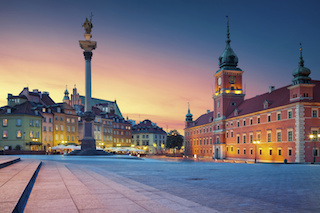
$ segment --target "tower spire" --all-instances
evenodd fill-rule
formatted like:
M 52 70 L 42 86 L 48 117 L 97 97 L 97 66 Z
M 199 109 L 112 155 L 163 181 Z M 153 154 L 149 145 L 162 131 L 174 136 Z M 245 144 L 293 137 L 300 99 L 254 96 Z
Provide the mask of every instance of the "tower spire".
M 302 54 L 302 49 L 303 51 L 301 41 L 300 43 L 300 59 L 299 63 L 300 67 L 303 67 L 304 66 L 304 62 Z
M 190 105 L 188 101 L 188 114 L 190 114 Z
M 229 19 L 228 15 L 226 16 L 227 20 L 227 38 L 226 43 L 229 44 L 230 44 L 231 40 L 230 39 L 229 24 Z

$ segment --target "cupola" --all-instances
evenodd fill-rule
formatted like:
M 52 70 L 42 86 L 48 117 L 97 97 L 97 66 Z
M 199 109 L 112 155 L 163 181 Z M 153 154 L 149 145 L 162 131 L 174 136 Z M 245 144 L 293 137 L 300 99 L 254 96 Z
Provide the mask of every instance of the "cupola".
M 242 70 L 238 68 L 237 69 L 238 62 L 238 58 L 234 51 L 233 50 L 230 45 L 231 40 L 230 39 L 229 24 L 229 20 L 227 15 L 227 32 L 226 47 L 224 51 L 220 57 L 219 58 L 219 67 L 220 69 L 231 70 Z
M 304 67 L 304 62 L 302 54 L 302 47 L 300 42 L 300 54 L 299 67 L 294 70 L 292 74 L 293 74 L 294 78 L 292 81 L 293 81 L 293 85 L 300 84 L 300 83 L 305 84 L 310 84 L 311 78 L 309 76 L 311 72 L 309 68 Z

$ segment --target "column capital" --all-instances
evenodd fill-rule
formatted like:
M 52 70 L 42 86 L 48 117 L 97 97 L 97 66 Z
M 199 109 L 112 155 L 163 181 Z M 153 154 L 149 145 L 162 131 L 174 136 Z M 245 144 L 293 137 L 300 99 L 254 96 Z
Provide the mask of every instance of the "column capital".
M 83 53 L 86 61 L 87 60 L 91 60 L 92 56 L 92 52 L 90 51 L 85 51 Z

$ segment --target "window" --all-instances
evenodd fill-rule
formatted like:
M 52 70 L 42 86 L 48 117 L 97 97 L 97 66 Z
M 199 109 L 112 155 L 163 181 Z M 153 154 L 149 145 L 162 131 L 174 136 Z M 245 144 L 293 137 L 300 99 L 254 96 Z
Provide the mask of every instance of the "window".
M 318 154 L 319 152 L 318 148 L 313 148 L 313 155 L 314 157 L 318 157 L 320 155 Z
M 260 117 L 261 116 L 257 117 L 257 123 L 260 124 Z
M 58 131 L 59 129 L 59 127 L 56 123 L 55 128 L 55 130 Z
M 269 149 L 269 154 L 271 157 L 272 153 L 272 149 Z
M 17 138 L 21 138 L 22 137 L 21 130 L 17 130 L 16 135 Z
M 67 126 L 67 132 L 70 132 L 70 126 Z
M 241 126 L 240 125 L 240 122 L 238 120 L 237 122 L 237 127 Z
M 277 134 L 277 142 L 281 142 L 282 140 L 282 136 L 281 131 L 278 131 Z
M 49 119 L 49 123 L 52 123 L 52 119 L 50 117 Z
M 29 137 L 32 138 L 34 138 L 34 134 L 33 131 L 30 131 L 29 133 Z
M 253 155 L 253 150 L 254 149 L 250 148 L 250 155 Z
M 288 141 L 293 141 L 293 131 L 291 130 L 289 131 L 288 132 Z
M 251 117 L 250 119 L 250 125 L 254 124 L 253 123 L 253 119 Z
M 271 142 L 272 137 L 271 132 L 268 132 L 267 135 L 267 142 Z
M 36 120 L 35 122 L 35 126 L 38 127 L 39 127 L 39 120 Z
M 246 135 L 243 135 L 243 143 L 246 143 Z
M 291 119 L 292 117 L 292 110 L 289 110 L 288 113 L 288 119 Z
M 281 112 L 280 112 L 278 113 L 277 114 L 277 120 L 281 120 Z
M 2 136 L 3 138 L 7 138 L 8 136 L 7 130 L 3 130 L 3 135 Z
M 233 152 L 233 147 L 231 145 L 231 152 Z
M 73 123 L 75 123 L 75 119 L 72 118 L 71 121 L 71 123 L 75 124 Z
M 226 132 L 226 138 L 228 138 L 229 134 L 229 132 Z
M 212 138 L 210 136 L 210 144 L 212 144 Z
M 253 134 L 250 134 L 249 137 L 249 143 L 253 143 Z
M 33 119 L 30 119 L 30 126 L 34 126 L 34 122 Z
M 3 119 L 3 124 L 1 125 L 5 126 L 9 125 L 7 123 L 7 119 Z
M 61 142 L 64 138 L 62 134 L 61 133 L 60 137 Z
M 16 126 L 21 126 L 21 119 L 16 119 Z
M 57 133 L 55 136 L 55 139 L 56 141 L 59 140 L 59 137 Z
M 246 122 L 247 121 L 243 120 L 243 126 L 246 126 Z
M 216 142 L 219 143 L 220 143 L 219 138 L 217 135 Z
M 257 134 L 257 140 L 260 141 L 261 141 L 261 133 L 259 131 Z
M 243 149 L 243 154 L 246 155 L 246 149 Z
M 58 120 L 58 116 L 55 116 L 55 120 Z
M 47 131 L 47 127 L 45 126 L 43 126 L 43 131 Z
M 39 131 L 37 131 L 35 137 L 38 138 L 40 137 L 40 135 Z
M 60 117 L 60 121 L 63 121 L 63 117 Z
M 281 156 L 282 155 L 282 151 L 279 147 L 278 151 L 278 155 Z
M 75 130 L 75 127 L 73 126 L 72 125 L 71 130 L 74 134 Z
M 46 122 L 46 117 L 43 117 L 43 122 Z
M 230 132 L 231 138 L 233 138 L 233 131 Z
M 226 147 L 226 151 L 228 152 L 228 147 Z
M 237 150 L 237 154 L 240 154 L 240 151 L 238 147 Z
M 240 137 L 241 136 L 237 135 L 237 142 L 239 145 L 240 141 Z
M 317 118 L 318 116 L 318 110 L 316 109 L 312 109 L 312 116 L 313 118 Z
M 52 132 L 52 127 L 49 127 L 49 132 Z
M 267 115 L 267 121 L 270 122 L 271 122 L 271 115 Z
M 63 131 L 64 130 L 64 126 L 62 125 L 60 125 L 60 130 Z
M 67 123 L 70 123 L 70 118 L 68 118 L 66 119 Z
M 288 156 L 292 156 L 292 148 L 288 148 Z
M 74 141 L 74 136 L 72 136 L 72 141 Z
M 259 155 L 262 155 L 262 148 L 259 148 Z

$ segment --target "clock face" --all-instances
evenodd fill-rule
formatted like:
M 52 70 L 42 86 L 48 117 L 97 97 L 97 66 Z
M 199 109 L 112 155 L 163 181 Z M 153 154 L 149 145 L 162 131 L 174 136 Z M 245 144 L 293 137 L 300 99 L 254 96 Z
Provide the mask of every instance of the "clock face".
M 220 87 L 221 83 L 221 77 L 219 77 L 218 80 L 218 84 Z
M 234 76 L 229 76 L 229 83 L 231 84 L 235 84 L 236 82 L 236 77 Z

